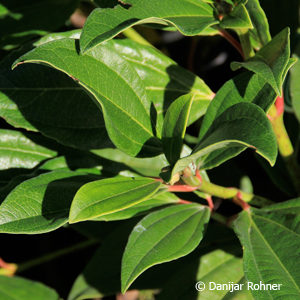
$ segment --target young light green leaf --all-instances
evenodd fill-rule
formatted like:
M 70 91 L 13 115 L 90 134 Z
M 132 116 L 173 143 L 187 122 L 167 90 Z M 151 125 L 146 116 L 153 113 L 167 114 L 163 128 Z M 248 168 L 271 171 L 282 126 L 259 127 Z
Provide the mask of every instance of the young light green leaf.
M 197 162 L 198 167 L 202 169 L 206 161 L 207 155 L 214 151 L 224 148 L 228 151 L 231 147 L 235 148 L 239 146 L 254 148 L 256 152 L 266 159 L 272 166 L 275 163 L 277 155 L 277 144 L 276 139 L 269 121 L 266 116 L 263 110 L 255 104 L 246 102 L 241 102 L 230 107 L 217 118 L 215 120 L 204 137 L 202 139 L 189 156 L 180 159 L 175 165 L 172 171 L 172 176 L 181 171 L 192 162 Z M 218 165 L 233 154 L 225 152 L 225 154 L 217 152 L 214 163 Z
M 102 45 L 94 49 L 85 55 L 78 54 L 78 41 L 71 39 L 63 39 L 44 44 L 21 57 L 21 58 L 14 63 L 14 67 L 23 62 L 40 63 L 45 64 L 64 72 L 85 88 L 102 109 L 104 117 L 106 128 L 111 139 L 117 147 L 130 155 L 135 156 L 143 149 L 146 151 L 160 153 L 160 146 L 152 131 L 152 126 L 150 118 L 150 108 L 151 104 L 148 100 L 145 91 L 145 87 L 143 83 L 132 66 L 128 63 L 121 56 Z M 154 140 L 154 144 L 150 141 Z
M 210 212 L 208 208 L 197 204 L 182 205 L 172 206 L 150 214 L 141 220 L 134 228 L 129 238 L 122 260 L 122 269 L 121 273 L 122 291 L 124 293 L 136 278 L 147 269 L 154 265 L 173 260 L 186 255 L 195 249 L 202 239 L 205 226 L 209 222 Z
M 188 121 L 194 97 L 195 96 L 189 94 L 180 97 L 175 101 L 171 105 L 168 110 L 166 114 L 163 126 L 162 137 L 163 149 L 166 157 L 172 166 L 180 157 L 182 149 L 184 136 L 186 131 Z
M 292 67 L 292 61 L 290 61 L 290 32 L 287 27 L 278 34 L 267 44 L 256 53 L 256 55 L 245 62 L 233 62 L 231 65 L 233 70 L 236 70 L 242 67 L 247 69 L 258 74 L 262 79 L 267 81 L 273 88 L 276 91 L 277 95 L 281 95 L 283 82 L 288 70 L 286 70 L 286 66 Z
M 158 190 L 161 185 L 161 183 L 150 178 L 139 177 L 131 178 L 117 177 L 115 178 L 110 178 L 92 182 L 83 186 L 76 194 L 72 203 L 70 214 L 70 223 L 73 223 L 97 218 L 120 211 L 133 206 L 147 200 Z
M 0 276 L 0 299 L 7 300 L 23 300 L 27 299 L 36 300 L 40 300 L 44 299 L 51 300 L 59 300 L 60 298 L 56 291 L 48 287 L 41 283 L 19 277 L 13 276 L 15 277 Z
M 99 176 L 87 175 L 87 173 L 61 170 L 43 174 L 25 181 L 17 186 L 5 199 L 0 206 L 0 233 L 31 234 L 43 233 L 55 230 L 65 224 L 68 220 L 69 209 L 74 196 L 78 189 L 84 184 L 88 182 L 99 178 Z
M 11 69 L 11 65 L 19 56 L 25 52 L 23 48 L 8 55 L 0 62 L 0 117 L 4 118 L 10 125 L 32 131 L 39 131 L 44 135 L 53 139 L 65 145 L 86 150 L 112 146 L 108 137 L 101 111 L 82 88 L 70 78 L 61 72 L 44 66 L 31 64 L 23 64 L 13 71 Z M 50 38 L 54 38 L 52 34 Z
M 129 7 L 126 8 L 119 5 L 113 8 L 98 8 L 93 11 L 85 24 L 80 41 L 80 47 L 82 52 L 89 50 L 106 40 L 112 38 L 126 29 L 138 24 L 154 23 L 175 28 L 185 35 L 196 35 L 206 28 L 218 23 L 214 16 L 214 12 L 213 7 L 201 0 L 167 0 L 163 1 L 157 0 L 148 1 L 136 0 L 132 0 L 127 2 Z
M 13 168 L 23 168 L 30 169 L 36 166 L 44 160 L 54 157 L 57 153 L 53 151 L 34 142 L 34 140 L 30 139 L 30 135 L 27 135 L 17 131 L 10 130 L 0 129 L 0 170 L 3 170 Z M 34 138 L 34 136 L 31 137 Z
M 289 296 L 294 299 L 300 298 L 300 263 L 299 265 L 300 258 L 299 249 L 300 245 L 299 216 L 299 212 L 300 198 L 294 200 L 270 206 L 260 210 L 256 209 L 242 212 L 239 217 L 234 223 L 234 228 L 244 248 L 244 267 L 247 280 L 251 282 L 257 282 L 261 281 L 264 284 L 281 284 L 280 289 L 276 290 L 268 290 L 267 299 L 272 299 Z M 255 298 L 261 296 L 261 291 L 255 290 L 251 290 Z
M 246 8 L 250 16 L 251 20 L 254 25 L 254 28 L 250 30 L 250 33 L 253 38 L 259 43 L 260 47 L 261 47 L 267 44 L 271 39 L 271 35 L 269 30 L 269 26 L 267 18 L 258 0 L 249 0 L 246 4 Z
M 140 215 L 150 211 L 151 210 L 159 207 L 176 203 L 178 203 L 179 199 L 175 194 L 167 192 L 166 192 L 155 195 L 149 199 L 139 203 L 135 205 L 117 212 L 101 216 L 94 219 L 92 220 L 95 221 L 109 221 L 122 220 L 132 218 Z
M 235 29 L 246 29 L 253 28 L 253 26 L 250 17 L 246 8 L 244 4 L 239 4 L 236 6 L 234 6 L 233 10 L 227 15 L 225 15 L 220 23 L 220 26 L 224 28 Z

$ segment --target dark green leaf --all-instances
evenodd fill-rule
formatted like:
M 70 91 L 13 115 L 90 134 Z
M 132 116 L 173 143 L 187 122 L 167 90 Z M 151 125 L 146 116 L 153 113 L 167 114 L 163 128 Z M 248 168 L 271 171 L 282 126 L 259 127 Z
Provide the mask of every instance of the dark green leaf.
M 12 72 L 11 67 L 14 60 L 24 53 L 24 49 L 10 53 L 0 64 L 0 116 L 5 119 L 8 123 L 15 127 L 20 127 L 32 131 L 39 131 L 46 136 L 52 138 L 65 145 L 85 149 L 95 149 L 112 145 L 107 135 L 103 118 L 100 110 L 81 87 L 70 78 L 63 73 L 45 66 L 24 64 Z M 46 36 L 48 38 L 55 38 Z
M 257 0 L 248 0 L 246 7 L 251 19 L 252 23 L 254 24 L 254 28 L 250 30 L 250 32 L 252 36 L 258 42 L 260 47 L 264 46 L 265 45 L 271 40 L 271 36 L 269 30 L 269 25 L 265 13 L 261 7 L 259 1 Z
M 80 43 L 81 51 L 84 52 L 96 46 L 106 40 L 112 38 L 121 32 L 128 28 L 138 24 L 153 23 L 168 26 L 173 26 L 182 33 L 186 35 L 196 35 L 206 28 L 218 23 L 213 14 L 213 8 L 208 4 L 201 0 L 167 0 L 163 1 L 157 0 L 148 1 L 136 0 L 132 0 L 128 2 L 130 7 L 125 8 L 119 5 L 114 8 L 95 9 L 91 14 L 85 24 L 82 34 Z
M 290 60 L 290 32 L 288 27 L 277 35 L 267 44 L 256 53 L 256 55 L 245 62 L 235 62 L 231 63 L 233 70 L 243 67 L 249 70 L 258 74 L 262 79 L 262 80 L 266 81 L 271 85 L 278 95 L 281 95 L 283 82 L 288 70 L 287 66 L 290 68 L 294 62 L 293 60 Z
M 0 298 L 4 300 L 23 300 L 27 299 L 34 300 L 40 300 L 44 299 L 51 300 L 59 300 L 60 298 L 58 294 L 52 289 L 40 283 L 19 277 L 14 277 L 0 276 Z
M 3 170 L 13 168 L 23 168 L 30 169 L 36 166 L 44 160 L 54 157 L 58 153 L 36 143 L 30 139 L 30 135 L 27 135 L 17 131 L 0 129 L 0 170 Z
M 166 157 L 171 165 L 175 163 L 180 157 L 187 125 L 193 101 L 194 96 L 189 94 L 182 96 L 172 103 L 167 112 L 164 121 L 162 135 L 163 149 Z
M 241 102 L 230 107 L 215 120 L 205 135 L 193 150 L 192 154 L 179 160 L 175 165 L 172 171 L 172 175 L 173 175 L 181 171 L 191 163 L 197 161 L 198 168 L 202 168 L 206 161 L 206 156 L 212 152 L 224 148 L 226 150 L 225 154 L 218 152 L 214 162 L 217 165 L 224 161 L 229 156 L 227 152 L 232 147 L 236 148 L 238 146 L 254 148 L 256 152 L 266 159 L 272 166 L 275 163 L 277 154 L 277 142 L 270 123 L 263 110 L 253 103 Z
M 264 295 L 265 299 L 275 299 L 288 296 L 292 299 L 296 299 L 300 297 L 300 256 L 299 249 L 300 245 L 299 216 L 300 198 L 293 200 L 278 204 L 273 205 L 260 210 L 256 209 L 242 212 L 234 224 L 235 230 L 244 248 L 244 264 L 245 274 L 248 281 L 256 283 L 262 282 L 264 284 L 281 284 L 280 289 L 276 290 L 268 290 Z M 262 291 L 254 290 L 252 292 L 255 298 L 260 298 Z
M 225 15 L 220 23 L 220 26 L 224 28 L 237 29 L 246 29 L 253 28 L 253 26 L 250 17 L 244 4 L 240 4 L 236 6 L 235 6 L 231 12 L 227 15 Z
M 17 186 L 6 198 L 0 206 L 0 232 L 5 233 L 13 233 L 18 234 L 23 233 L 28 234 L 32 234 L 48 232 L 56 229 L 65 224 L 68 220 L 68 216 L 71 203 L 76 192 L 82 185 L 90 181 L 97 179 L 98 177 L 81 172 L 75 172 L 60 170 L 40 175 L 34 178 L 25 181 Z
M 102 108 L 107 131 L 111 139 L 118 148 L 131 155 L 136 156 L 145 146 L 151 152 L 157 152 L 161 151 L 157 147 L 157 140 L 155 145 L 144 146 L 144 144 L 154 137 L 150 116 L 150 109 L 151 103 L 148 101 L 144 84 L 130 64 L 116 53 L 106 48 L 104 44 L 85 55 L 78 55 L 78 41 L 71 39 L 63 39 L 44 44 L 21 57 L 14 65 L 15 66 L 22 62 L 43 63 L 62 71 L 74 79 L 81 85 L 86 88 L 92 97 Z
M 38 1 L 32 0 L 28 0 L 20 2 L 19 0 L 1 0 L 0 7 L 0 47 L 3 48 L 9 49 L 18 45 L 23 42 L 36 36 L 43 35 L 48 31 L 52 31 L 61 27 L 76 8 L 78 4 L 79 0 L 62 0 L 58 1 L 48 0 Z
M 124 210 L 149 199 L 160 187 L 161 183 L 150 178 L 139 177 L 131 178 L 117 177 L 115 178 L 110 178 L 92 182 L 85 185 L 77 192 L 72 203 L 70 214 L 70 223 L 80 222 L 81 221 L 98 218 L 107 215 Z
M 202 239 L 205 225 L 209 222 L 210 212 L 208 208 L 197 204 L 182 205 L 172 206 L 150 214 L 140 221 L 134 228 L 129 238 L 122 260 L 122 273 L 121 277 L 122 287 L 122 292 L 125 292 L 135 279 L 144 271 L 154 265 L 173 260 L 186 255 L 195 249 Z
M 125 38 L 124 40 L 114 40 L 106 44 L 117 51 L 120 54 L 133 66 L 141 78 L 145 86 L 148 98 L 154 105 L 157 114 L 156 118 L 157 134 L 160 138 L 165 112 L 171 103 L 180 96 L 189 93 L 194 96 L 194 100 L 188 122 L 188 126 L 204 115 L 209 104 L 214 94 L 203 81 L 192 73 L 180 67 L 172 60 L 157 50 L 152 47 L 145 46 Z

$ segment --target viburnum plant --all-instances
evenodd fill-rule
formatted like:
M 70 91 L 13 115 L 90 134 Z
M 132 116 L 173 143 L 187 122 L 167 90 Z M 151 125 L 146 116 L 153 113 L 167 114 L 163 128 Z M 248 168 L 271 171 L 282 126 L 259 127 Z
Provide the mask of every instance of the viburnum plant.
M 60 299 L 55 291 L 41 284 L 19 277 L 25 270 L 73 251 L 96 245 L 98 249 L 73 284 L 68 299 L 89 299 L 116 295 L 120 299 L 300 299 L 300 197 L 299 134 L 297 121 L 300 117 L 300 65 L 295 57 L 300 54 L 297 34 L 299 5 L 298 1 L 280 4 L 261 1 L 283 16 L 286 12 L 281 6 L 289 5 L 289 13 L 297 15 L 292 22 L 283 25 L 278 33 L 271 36 L 267 17 L 258 0 L 164 0 L 92 1 L 94 7 L 82 30 L 52 33 L 63 26 L 78 4 L 75 0 L 17 2 L 0 0 L 0 45 L 4 50 L 0 64 L 0 116 L 5 122 L 0 136 L 0 234 L 39 234 L 51 232 L 63 226 L 65 230 L 80 232 L 86 238 L 81 243 L 26 262 L 0 260 L 0 299 Z M 181 67 L 141 35 L 157 34 L 158 30 L 166 32 L 178 31 L 185 36 L 210 36 L 210 41 L 222 36 L 230 43 L 233 51 L 239 51 L 240 59 L 230 63 L 235 76 L 224 83 L 216 93 L 198 76 Z M 238 177 L 242 184 L 235 187 L 221 185 L 209 176 L 223 164 L 250 148 L 243 157 L 259 163 L 255 176 L 242 176 L 238 166 L 222 169 L 221 176 L 234 186 Z M 266 181 L 264 195 L 254 195 L 251 179 Z M 283 115 L 288 115 L 291 122 L 286 130 Z M 10 246 L 1 242 L 1 249 Z M 133 27 L 138 24 L 139 34 Z

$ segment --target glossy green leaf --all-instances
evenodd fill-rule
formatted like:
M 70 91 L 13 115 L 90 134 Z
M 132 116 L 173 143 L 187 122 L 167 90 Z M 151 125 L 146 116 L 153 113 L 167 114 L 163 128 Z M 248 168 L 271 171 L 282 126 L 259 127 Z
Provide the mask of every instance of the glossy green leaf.
M 254 28 L 250 30 L 250 33 L 253 38 L 258 42 L 260 47 L 261 47 L 267 44 L 271 39 L 271 34 L 270 34 L 268 21 L 266 16 L 265 13 L 260 5 L 259 0 L 249 0 L 246 4 L 246 8 L 250 16 L 252 22 L 254 26 Z
M 208 4 L 201 0 L 166 0 L 162 2 L 158 0 L 148 1 L 136 0 L 132 0 L 127 2 L 130 7 L 125 8 L 119 5 L 114 8 L 95 9 L 91 14 L 86 22 L 81 36 L 80 47 L 82 52 L 89 50 L 106 40 L 112 38 L 126 29 L 138 24 L 153 23 L 174 27 L 182 33 L 186 35 L 196 35 L 206 28 L 218 23 L 214 16 L 213 8 Z
M 74 79 L 87 90 L 95 101 L 102 107 L 106 128 L 111 139 L 118 148 L 131 155 L 135 156 L 144 148 L 151 152 L 159 152 L 159 146 L 157 146 L 157 139 L 155 145 L 149 145 L 145 146 L 146 142 L 153 138 L 152 126 L 150 118 L 150 103 L 147 98 L 144 85 L 134 69 L 120 56 L 103 45 L 96 48 L 85 55 L 78 54 L 78 41 L 71 39 L 63 39 L 44 44 L 21 57 L 14 65 L 15 66 L 22 62 L 40 63 L 45 64 L 62 71 Z
M 215 119 L 221 115 L 224 111 L 233 105 L 242 102 L 248 102 L 253 103 L 261 107 L 266 113 L 276 98 L 276 93 L 270 85 L 257 74 L 253 74 L 252 72 L 245 72 L 226 82 L 217 93 L 207 110 L 200 129 L 199 138 L 201 140 L 207 132 Z M 246 149 L 244 146 L 238 146 L 225 149 L 217 150 L 206 156 L 205 161 L 203 164 L 203 168 L 208 169 L 212 168 L 229 159 L 230 158 L 234 157 Z
M 229 14 L 225 15 L 220 23 L 220 26 L 224 28 L 237 29 L 246 29 L 253 28 L 253 26 L 250 17 L 246 8 L 244 4 L 238 4 L 238 5 L 234 7 L 232 11 Z
M 134 217 L 135 217 L 150 211 L 151 210 L 159 207 L 176 203 L 178 203 L 179 199 L 175 194 L 167 192 L 166 192 L 161 193 L 157 194 L 159 195 L 155 195 L 149 199 L 139 203 L 135 205 L 117 212 L 101 216 L 94 219 L 93 220 L 93 221 L 97 220 L 98 221 L 111 221 L 128 219 Z
M 300 86 L 299 82 L 300 74 L 300 60 L 299 62 L 300 56 L 300 38 L 297 45 L 297 47 L 293 56 L 295 58 L 298 60 L 296 64 L 290 71 L 290 92 L 294 111 L 299 121 L 300 121 Z
M 164 153 L 166 157 L 171 165 L 175 163 L 180 157 L 187 125 L 193 101 L 194 97 L 193 95 L 185 95 L 180 97 L 175 101 L 171 104 L 165 116 L 163 127 L 162 136 L 162 140 Z
M 73 223 L 91 219 L 97 218 L 120 211 L 133 206 L 147 200 L 158 190 L 161 185 L 161 183 L 150 178 L 139 177 L 129 178 L 115 177 L 117 178 L 110 178 L 92 182 L 83 186 L 76 194 L 72 203 L 70 214 L 70 223 Z
M 4 118 L 12 126 L 32 131 L 39 131 L 43 134 L 65 145 L 83 149 L 95 149 L 103 147 L 108 147 L 111 143 L 108 137 L 101 111 L 95 104 L 81 87 L 70 78 L 63 73 L 45 66 L 29 64 L 23 64 L 13 71 L 11 69 L 12 62 L 25 52 L 23 47 L 21 50 L 13 52 L 0 62 L 0 117 Z M 39 43 L 43 43 L 40 39 Z
M 134 228 L 129 238 L 122 260 L 122 270 L 121 274 L 122 292 L 125 292 L 135 279 L 144 271 L 154 265 L 173 260 L 186 255 L 195 249 L 202 239 L 205 225 L 209 222 L 210 212 L 208 208 L 197 204 L 182 205 L 172 206 L 150 214 L 141 220 Z
M 17 186 L 6 198 L 0 206 L 0 233 L 29 234 L 34 234 L 48 232 L 56 229 L 64 225 L 68 220 L 69 211 L 74 195 L 81 186 L 88 182 L 99 178 L 99 176 L 91 175 L 81 172 L 76 172 L 59 170 L 37 176 L 37 177 L 27 180 Z
M 63 0 L 59 1 L 47 0 L 40 1 L 28 0 L 20 2 L 19 0 L 1 0 L 0 7 L 0 47 L 2 48 L 9 49 L 16 46 L 25 41 L 31 39 L 36 36 L 47 34 L 47 31 L 52 31 L 61 27 L 76 8 L 78 4 L 79 0 Z
M 300 257 L 299 250 L 300 244 L 299 233 L 299 216 L 300 198 L 270 206 L 260 210 L 256 209 L 242 212 L 234 224 L 235 230 L 244 248 L 244 264 L 245 274 L 248 281 L 267 284 L 281 284 L 280 289 L 276 290 L 270 290 L 264 294 L 265 299 L 275 299 L 288 296 L 292 299 L 297 299 L 300 295 L 300 275 L 299 268 Z M 253 290 L 252 293 L 256 299 L 261 297 L 261 291 Z
M 277 35 L 267 44 L 256 53 L 256 55 L 245 62 L 233 62 L 231 65 L 234 71 L 235 70 L 242 67 L 247 69 L 258 74 L 262 79 L 266 81 L 271 85 L 278 95 L 281 95 L 283 82 L 288 70 L 287 67 L 290 68 L 295 61 L 290 59 L 290 32 L 288 28 L 286 28 Z
M 231 291 L 231 288 L 227 289 L 217 290 L 214 284 L 225 284 L 229 282 L 232 284 L 242 284 L 244 275 L 242 259 L 222 250 L 218 249 L 207 253 L 193 260 L 182 268 L 170 276 L 168 281 L 162 291 L 159 295 L 157 300 L 171 299 L 175 300 L 206 299 L 225 300 L 234 299 L 233 295 L 241 297 L 237 299 L 252 299 L 250 292 L 247 291 L 247 287 L 244 283 L 243 289 L 239 293 Z M 195 288 L 196 282 L 202 282 L 206 285 L 204 291 L 198 292 Z M 197 267 L 196 271 L 190 272 Z M 180 284 L 178 284 L 178 280 L 180 280 Z
M 242 102 L 248 102 L 256 104 L 262 108 L 266 113 L 270 107 L 276 99 L 276 94 L 270 85 L 258 75 L 251 72 L 245 72 L 226 82 L 219 90 L 209 106 L 206 113 L 200 129 L 199 138 L 201 139 L 207 132 L 215 119 L 221 115 L 224 111 L 233 105 Z
M 30 169 L 38 165 L 42 161 L 53 157 L 58 153 L 34 142 L 34 135 L 27 135 L 17 131 L 10 130 L 0 129 L 0 170 L 3 170 L 13 168 L 23 168 Z
M 188 126 L 204 115 L 209 104 L 214 95 L 210 89 L 201 79 L 185 69 L 180 67 L 172 60 L 159 51 L 151 47 L 145 46 L 125 38 L 124 40 L 114 40 L 106 45 L 112 47 L 128 61 L 135 69 L 145 84 L 146 92 L 148 97 L 154 105 L 157 114 L 156 119 L 157 135 L 160 136 L 163 124 L 164 116 L 169 105 L 180 96 L 189 93 L 194 96 L 194 99 L 188 122 Z
M 191 163 L 197 161 L 198 168 L 202 168 L 206 160 L 206 156 L 212 152 L 223 148 L 227 151 L 231 151 L 230 147 L 235 147 L 240 146 L 254 148 L 256 152 L 266 159 L 272 166 L 275 163 L 277 155 L 277 142 L 270 123 L 263 110 L 253 103 L 241 102 L 230 107 L 217 118 L 215 120 L 205 135 L 189 156 L 180 159 L 175 165 L 172 171 L 172 175 L 173 175 L 181 171 Z M 228 159 L 227 152 L 224 154 L 217 152 L 214 163 L 219 164 L 224 161 L 223 154 L 227 160 Z
M 157 115 L 155 116 L 156 120 L 157 134 L 160 137 L 165 113 L 170 104 L 181 95 L 189 93 L 194 94 L 194 100 L 188 123 L 190 125 L 202 116 L 205 112 L 208 105 L 214 94 L 206 84 L 199 77 L 178 65 L 171 59 L 153 47 L 146 46 L 129 39 L 114 39 L 105 44 L 109 51 L 115 51 L 124 58 L 136 71 L 144 83 L 148 99 L 153 103 Z M 49 34 L 34 44 L 35 46 L 39 46 L 43 43 L 58 39 L 67 38 L 80 39 L 81 30 L 75 30 L 62 33 Z
M 50 300 L 59 300 L 60 298 L 58 294 L 51 288 L 48 287 L 41 283 L 19 277 L 14 277 L 0 276 L 0 299 L 7 300 L 23 300 L 27 299 L 36 300 L 41 300 L 45 299 Z

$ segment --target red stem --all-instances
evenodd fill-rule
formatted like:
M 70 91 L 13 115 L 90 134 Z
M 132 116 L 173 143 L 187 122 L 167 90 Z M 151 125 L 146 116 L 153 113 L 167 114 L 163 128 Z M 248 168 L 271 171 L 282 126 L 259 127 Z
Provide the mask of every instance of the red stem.
M 198 187 L 194 187 L 186 185 L 171 185 L 173 186 L 168 186 L 168 191 L 171 192 L 192 192 L 198 189 Z
M 206 199 L 208 203 L 208 205 L 210 209 L 210 211 L 213 211 L 214 209 L 214 204 L 212 200 L 212 198 L 209 194 L 208 196 L 207 194 Z
M 219 29 L 219 34 L 227 40 L 235 49 L 239 52 L 243 59 L 245 59 L 243 51 L 241 46 L 239 42 L 234 38 L 226 31 L 222 29 Z
M 284 112 L 284 97 L 282 92 L 282 96 L 278 96 L 276 99 L 275 104 L 277 112 L 277 116 L 279 116 L 283 114 Z

